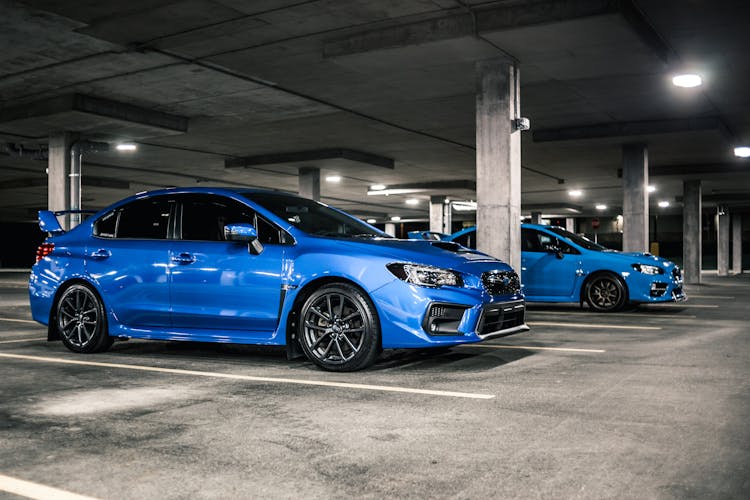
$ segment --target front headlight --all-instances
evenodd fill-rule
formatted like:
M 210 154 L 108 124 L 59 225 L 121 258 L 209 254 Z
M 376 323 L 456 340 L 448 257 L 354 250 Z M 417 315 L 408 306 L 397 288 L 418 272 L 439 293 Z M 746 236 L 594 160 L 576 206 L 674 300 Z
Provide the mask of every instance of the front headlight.
M 642 272 L 640 273 L 651 275 L 664 274 L 664 269 L 659 267 L 650 265 L 642 264 L 631 264 L 632 268 L 637 271 Z
M 398 278 L 412 284 L 429 287 L 454 286 L 463 286 L 463 281 L 458 273 L 450 270 L 424 265 L 400 263 L 391 263 L 386 266 L 391 273 Z

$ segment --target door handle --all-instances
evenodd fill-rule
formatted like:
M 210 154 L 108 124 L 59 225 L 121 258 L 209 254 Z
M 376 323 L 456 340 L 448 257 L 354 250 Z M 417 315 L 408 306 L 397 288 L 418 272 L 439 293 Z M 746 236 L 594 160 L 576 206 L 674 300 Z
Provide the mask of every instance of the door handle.
M 90 257 L 97 260 L 106 259 L 110 257 L 111 256 L 111 252 L 109 250 L 105 249 L 98 249 L 90 254 Z
M 171 261 L 182 264 L 189 264 L 195 262 L 196 258 L 191 253 L 185 252 L 180 253 L 172 256 Z

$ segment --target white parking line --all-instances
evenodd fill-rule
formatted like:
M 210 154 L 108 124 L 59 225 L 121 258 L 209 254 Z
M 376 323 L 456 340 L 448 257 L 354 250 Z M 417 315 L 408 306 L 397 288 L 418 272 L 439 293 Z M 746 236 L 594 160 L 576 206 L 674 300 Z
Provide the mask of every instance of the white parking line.
M 711 295 L 695 294 L 689 293 L 688 296 L 690 298 L 716 299 L 728 300 L 732 300 L 736 298 L 734 296 L 716 295 Z
M 579 323 L 546 322 L 526 322 L 530 326 L 553 326 L 562 327 L 608 329 L 617 329 L 640 330 L 662 330 L 662 327 L 646 326 L 633 326 L 621 325 L 601 324 Z
M 32 320 L 21 319 L 9 318 L 0 318 L 0 321 L 12 322 L 27 323 L 36 324 L 40 326 L 42 326 L 41 324 L 36 321 Z
M 64 490 L 35 483 L 7 476 L 0 474 L 0 491 L 4 491 L 12 494 L 34 499 L 43 500 L 97 500 L 92 497 L 72 493 Z
M 571 348 L 550 347 L 530 346 L 495 345 L 491 344 L 463 344 L 462 347 L 476 347 L 481 348 L 504 349 L 513 349 L 536 350 L 550 351 L 573 352 L 596 353 L 605 353 L 607 350 L 597 349 Z
M 668 314 L 660 314 L 656 315 L 652 312 L 648 313 L 640 313 L 635 312 L 631 313 L 604 313 L 597 317 L 601 319 L 603 315 L 605 318 L 616 317 L 637 317 L 660 318 L 671 318 L 696 319 L 696 315 Z M 583 316 L 593 318 L 596 313 L 583 311 L 568 311 L 562 310 L 558 312 L 556 311 L 538 311 L 531 309 L 527 309 L 527 315 L 549 315 L 559 317 L 562 315 Z
M 644 307 L 653 308 L 706 308 L 719 308 L 719 305 L 697 304 L 670 303 L 665 303 L 663 304 L 643 304 Z
M 403 387 L 321 381 L 298 379 L 263 377 L 224 373 L 154 367 L 149 366 L 74 360 L 16 354 L 0 353 L 0 357 L 5 358 L 18 359 L 31 361 L 111 368 L 118 368 L 132 370 L 204 377 L 260 382 L 343 388 L 386 392 L 403 393 L 448 397 L 478 399 L 492 399 L 496 395 L 424 389 Z
M 37 341 L 48 340 L 45 338 L 28 338 L 24 339 L 4 340 L 0 341 L 0 344 L 8 344 L 13 343 L 28 342 Z

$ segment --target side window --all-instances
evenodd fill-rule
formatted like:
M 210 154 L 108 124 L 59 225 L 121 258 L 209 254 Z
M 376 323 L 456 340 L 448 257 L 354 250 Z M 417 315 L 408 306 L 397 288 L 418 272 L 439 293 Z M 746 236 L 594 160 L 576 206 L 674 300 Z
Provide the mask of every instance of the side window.
M 109 212 L 96 221 L 94 225 L 94 235 L 103 238 L 115 238 L 116 234 L 116 228 L 119 214 L 119 210 L 114 210 Z
M 530 229 L 522 228 L 521 233 L 521 250 L 528 252 L 543 252 L 542 246 L 539 239 L 540 233 L 536 231 Z
M 580 254 L 580 252 L 570 245 L 563 241 L 559 239 L 557 239 L 557 244 L 563 254 Z
M 171 205 L 170 200 L 162 197 L 137 200 L 119 209 L 119 217 L 116 226 L 116 238 L 142 239 L 166 239 Z
M 252 224 L 257 228 L 259 241 L 264 244 L 281 244 L 280 230 L 274 225 L 258 216 L 253 209 L 235 200 L 219 196 L 207 195 L 185 196 L 182 200 L 182 217 L 181 232 L 183 240 L 214 241 L 225 241 L 224 234 L 224 228 L 227 224 L 236 223 L 245 223 Z

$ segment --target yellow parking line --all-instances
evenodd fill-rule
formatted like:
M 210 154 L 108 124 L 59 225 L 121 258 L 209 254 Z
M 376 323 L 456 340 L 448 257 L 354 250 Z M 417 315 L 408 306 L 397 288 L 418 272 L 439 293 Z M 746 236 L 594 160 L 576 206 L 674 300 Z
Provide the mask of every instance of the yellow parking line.
M 513 349 L 536 350 L 550 351 L 573 352 L 596 353 L 605 353 L 607 350 L 597 349 L 571 348 L 552 347 L 530 346 L 499 345 L 487 344 L 463 344 L 462 347 L 477 347 L 482 348 L 505 349 Z
M 0 474 L 0 491 L 4 491 L 12 494 L 34 499 L 43 500 L 95 500 L 94 497 L 85 496 L 73 493 L 60 489 L 11 477 Z
M 528 322 L 528 326 L 546 326 L 569 327 L 575 328 L 608 329 L 642 330 L 662 330 L 662 327 L 646 326 L 633 326 L 621 325 L 601 324 L 579 323 L 546 322 Z
M 18 359 L 31 361 L 111 368 L 194 376 L 271 383 L 343 388 L 385 392 L 404 393 L 448 397 L 478 399 L 492 399 L 496 395 L 412 388 L 404 387 L 335 382 L 298 379 L 263 377 L 224 373 L 154 367 L 150 366 L 76 360 L 4 353 L 0 353 L 0 357 L 5 358 Z
M 28 339 L 24 339 L 4 340 L 0 341 L 0 344 L 7 344 L 14 343 L 27 342 L 38 341 L 47 340 L 47 338 L 26 338 Z

